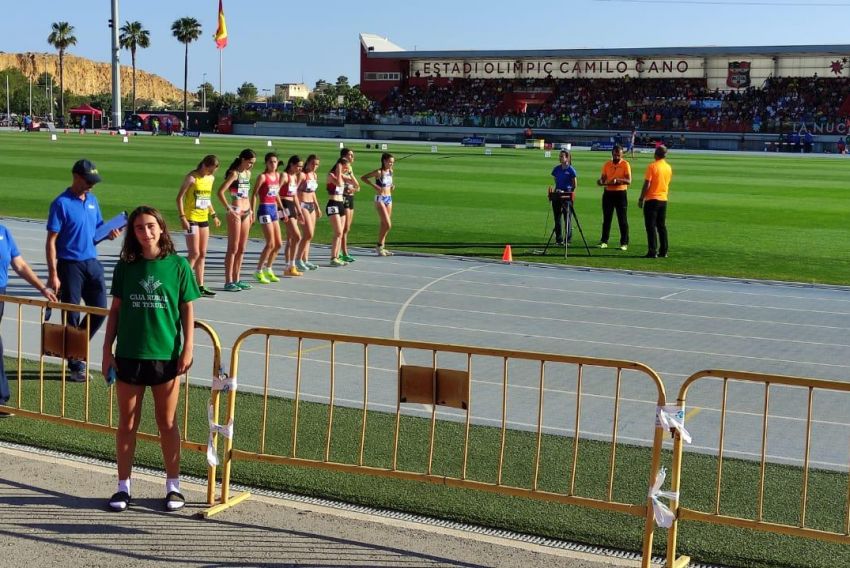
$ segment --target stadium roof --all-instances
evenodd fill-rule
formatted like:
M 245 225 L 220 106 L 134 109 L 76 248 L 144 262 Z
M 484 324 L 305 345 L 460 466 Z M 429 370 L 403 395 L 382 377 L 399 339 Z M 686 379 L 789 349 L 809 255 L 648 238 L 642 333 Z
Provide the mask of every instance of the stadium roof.
M 414 59 L 516 58 L 579 58 L 642 57 L 675 56 L 700 57 L 709 56 L 768 56 L 813 55 L 850 56 L 850 45 L 797 45 L 775 46 L 726 46 L 631 48 L 579 49 L 538 50 L 457 50 L 435 51 L 413 51 L 405 50 L 383 37 L 372 34 L 361 34 L 361 41 L 369 58 Z
M 360 39 L 361 43 L 367 52 L 396 52 L 405 51 L 403 48 L 389 41 L 389 39 L 375 34 L 360 33 Z

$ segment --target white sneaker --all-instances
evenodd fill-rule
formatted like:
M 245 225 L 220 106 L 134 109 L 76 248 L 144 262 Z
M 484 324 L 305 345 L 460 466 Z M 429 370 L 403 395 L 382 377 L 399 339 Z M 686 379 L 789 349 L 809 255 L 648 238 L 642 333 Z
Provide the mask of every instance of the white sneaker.
M 621 251 L 627 251 L 628 249 L 628 245 L 622 245 L 619 247 Z
M 604 242 L 600 242 L 602 243 L 599 243 L 598 248 L 602 249 L 606 249 L 608 248 L 608 244 Z

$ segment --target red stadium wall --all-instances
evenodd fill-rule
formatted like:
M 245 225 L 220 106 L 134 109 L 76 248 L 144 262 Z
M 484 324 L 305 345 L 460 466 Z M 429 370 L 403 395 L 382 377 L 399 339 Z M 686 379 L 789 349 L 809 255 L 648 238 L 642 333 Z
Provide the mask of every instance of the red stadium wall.
M 363 94 L 374 101 L 382 102 L 387 95 L 391 92 L 393 88 L 405 85 L 407 79 L 409 64 L 408 60 L 392 59 L 371 59 L 367 57 L 365 49 L 361 43 L 360 71 L 361 72 L 360 81 L 360 89 Z M 400 80 L 394 81 L 366 80 L 367 75 L 373 73 L 400 73 Z

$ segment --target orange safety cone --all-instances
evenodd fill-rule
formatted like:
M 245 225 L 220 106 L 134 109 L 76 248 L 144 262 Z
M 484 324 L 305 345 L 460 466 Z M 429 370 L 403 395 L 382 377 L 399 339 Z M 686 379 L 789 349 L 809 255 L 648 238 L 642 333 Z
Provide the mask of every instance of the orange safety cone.
M 505 247 L 502 258 L 502 262 L 507 263 L 512 263 L 512 256 L 511 245 L 507 244 Z

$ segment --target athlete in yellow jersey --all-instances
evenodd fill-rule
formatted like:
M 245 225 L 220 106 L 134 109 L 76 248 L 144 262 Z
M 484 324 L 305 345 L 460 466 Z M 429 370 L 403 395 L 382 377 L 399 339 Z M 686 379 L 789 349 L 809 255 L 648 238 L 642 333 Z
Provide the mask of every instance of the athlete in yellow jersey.
M 201 292 L 203 296 L 212 297 L 217 295 L 204 285 L 204 277 L 205 261 L 209 236 L 209 218 L 212 218 L 216 227 L 221 225 L 212 203 L 212 189 L 214 181 L 214 174 L 219 166 L 219 159 L 214 155 L 207 155 L 198 165 L 196 169 L 187 174 L 180 188 L 177 198 L 177 206 L 180 216 L 180 220 L 186 233 L 186 239 L 189 263 L 193 270 Z

